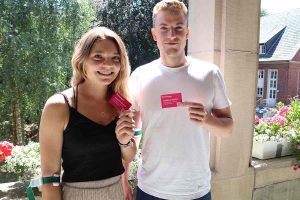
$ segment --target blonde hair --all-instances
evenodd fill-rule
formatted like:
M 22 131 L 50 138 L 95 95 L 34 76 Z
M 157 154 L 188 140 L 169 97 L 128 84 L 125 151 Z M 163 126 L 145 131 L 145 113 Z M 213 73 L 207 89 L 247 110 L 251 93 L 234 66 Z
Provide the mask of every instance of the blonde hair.
M 153 13 L 152 18 L 153 22 L 153 26 L 155 26 L 155 21 L 157 14 L 161 11 L 167 11 L 178 12 L 182 12 L 184 15 L 186 21 L 187 19 L 187 12 L 188 14 L 187 8 L 184 3 L 177 0 L 163 0 L 159 2 L 158 2 L 153 9 Z
M 126 98 L 129 98 L 128 86 L 128 82 L 129 76 L 131 71 L 128 57 L 125 45 L 120 37 L 113 31 L 105 27 L 95 27 L 84 34 L 79 40 L 76 44 L 74 52 L 72 57 L 72 61 L 73 75 L 71 80 L 71 84 L 73 87 L 78 85 L 86 79 L 85 63 L 96 40 L 102 40 L 109 39 L 113 41 L 117 46 L 120 56 L 120 65 L 121 65 L 119 73 L 115 80 L 109 85 L 109 96 L 115 92 L 119 92 L 123 96 Z

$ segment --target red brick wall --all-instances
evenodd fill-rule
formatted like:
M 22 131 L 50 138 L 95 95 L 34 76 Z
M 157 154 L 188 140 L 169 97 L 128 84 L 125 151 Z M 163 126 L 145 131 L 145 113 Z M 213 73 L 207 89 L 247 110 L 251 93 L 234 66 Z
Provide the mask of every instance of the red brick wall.
M 268 91 L 267 92 L 268 80 L 268 70 L 271 69 L 277 69 L 278 71 L 278 77 L 277 90 L 279 90 L 279 92 L 277 94 L 277 102 L 281 101 L 285 103 L 286 103 L 290 102 L 288 100 L 289 93 L 288 95 L 288 82 L 289 72 L 288 74 L 289 67 L 289 63 L 287 62 L 272 62 L 268 63 L 259 63 L 259 69 L 263 69 L 264 71 L 264 91 L 263 98 L 266 99 L 267 99 L 267 95 Z
M 292 60 L 293 61 L 300 61 L 300 48 Z
M 300 66 L 300 62 L 292 63 L 294 62 L 290 63 L 289 77 L 288 86 L 288 93 L 290 97 L 300 96 Z M 298 86 L 298 90 L 297 92 L 297 88 Z

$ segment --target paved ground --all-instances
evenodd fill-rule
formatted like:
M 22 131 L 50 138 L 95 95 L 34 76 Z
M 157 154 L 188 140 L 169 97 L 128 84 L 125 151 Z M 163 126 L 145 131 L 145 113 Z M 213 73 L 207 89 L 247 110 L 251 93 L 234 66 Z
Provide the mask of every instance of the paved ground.
M 0 184 L 0 200 L 25 200 L 27 199 L 26 192 L 25 192 L 29 183 L 28 181 L 26 182 L 16 182 L 4 183 Z M 36 199 L 36 200 L 40 199 L 37 195 L 41 195 L 40 194 L 36 188 L 34 188 L 34 192 L 36 195 Z

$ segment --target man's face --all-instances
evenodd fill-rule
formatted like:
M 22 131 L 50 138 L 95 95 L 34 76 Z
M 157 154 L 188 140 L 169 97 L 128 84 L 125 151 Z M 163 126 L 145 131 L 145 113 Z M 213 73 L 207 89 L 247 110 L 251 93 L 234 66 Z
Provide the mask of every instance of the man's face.
M 156 41 L 161 54 L 168 56 L 180 56 L 184 55 L 184 49 L 186 45 L 186 41 L 188 37 L 189 32 L 184 15 L 182 12 L 163 11 L 159 11 L 155 19 L 155 25 L 152 29 L 152 35 L 154 40 Z

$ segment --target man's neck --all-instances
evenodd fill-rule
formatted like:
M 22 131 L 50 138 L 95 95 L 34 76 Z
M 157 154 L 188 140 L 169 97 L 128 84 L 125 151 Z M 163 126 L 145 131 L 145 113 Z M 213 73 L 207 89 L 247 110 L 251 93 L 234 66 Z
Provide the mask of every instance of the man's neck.
M 172 56 L 160 55 L 161 61 L 163 65 L 171 68 L 175 68 L 183 66 L 186 64 L 187 60 L 185 55 L 179 56 L 174 56 L 174 57 Z

